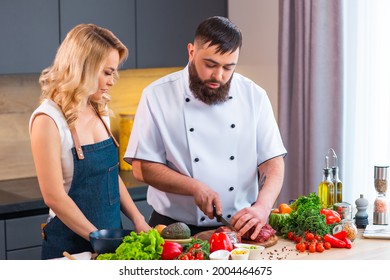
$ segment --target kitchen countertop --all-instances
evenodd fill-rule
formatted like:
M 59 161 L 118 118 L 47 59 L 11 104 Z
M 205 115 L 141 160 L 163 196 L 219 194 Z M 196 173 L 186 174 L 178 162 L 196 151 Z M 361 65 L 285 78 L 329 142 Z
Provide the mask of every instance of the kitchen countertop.
M 264 260 L 390 260 L 390 239 L 376 239 L 363 237 L 363 229 L 359 229 L 357 237 L 352 243 L 352 249 L 338 248 L 332 248 L 321 253 L 310 253 L 307 251 L 301 253 L 296 250 L 294 242 L 280 237 L 276 245 L 266 248 L 262 253 Z
M 26 178 L 0 181 L 0 219 L 7 219 L 25 216 L 36 215 L 48 213 L 48 207 L 44 204 L 39 187 L 38 181 L 36 177 L 32 177 L 30 178 Z M 128 189 L 134 201 L 145 199 L 145 194 L 147 186 L 143 183 L 135 180 L 131 171 L 120 171 L 120 175 Z

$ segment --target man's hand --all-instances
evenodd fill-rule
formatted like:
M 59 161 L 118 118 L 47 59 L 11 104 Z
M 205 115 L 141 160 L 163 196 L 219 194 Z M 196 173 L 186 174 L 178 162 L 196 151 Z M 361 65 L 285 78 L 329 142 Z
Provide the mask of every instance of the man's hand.
M 251 239 L 255 239 L 259 234 L 262 228 L 266 224 L 269 215 L 268 211 L 258 206 L 251 206 L 253 207 L 248 207 L 241 210 L 236 213 L 230 221 L 239 233 L 241 236 L 253 227 L 254 227 L 254 231 L 252 235 L 251 234 Z
M 214 191 L 206 185 L 202 183 L 200 183 L 200 185 L 196 188 L 196 192 L 193 195 L 195 203 L 208 217 L 209 219 L 213 219 L 214 218 L 213 211 L 213 205 L 215 205 L 217 210 L 217 214 L 221 214 L 221 204 L 220 199 L 218 193 Z

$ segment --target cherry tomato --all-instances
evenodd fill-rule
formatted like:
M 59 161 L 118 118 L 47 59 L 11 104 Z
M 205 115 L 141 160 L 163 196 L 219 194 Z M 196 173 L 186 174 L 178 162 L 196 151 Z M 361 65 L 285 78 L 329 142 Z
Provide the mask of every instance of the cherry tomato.
M 309 252 L 311 253 L 315 253 L 316 251 L 316 244 L 310 244 L 309 247 Z
M 198 251 L 199 252 L 196 252 L 195 256 L 195 260 L 203 260 L 204 258 L 204 254 L 202 252 Z
M 296 243 L 300 243 L 302 241 L 302 237 L 298 236 L 294 236 L 294 240 Z
M 321 241 L 322 239 L 323 238 L 319 235 L 315 235 L 315 239 L 318 241 Z
M 327 250 L 331 248 L 331 244 L 328 242 L 324 242 L 324 248 Z
M 296 245 L 296 249 L 301 252 L 304 252 L 306 249 L 306 247 L 304 243 L 297 243 Z
M 180 260 L 189 260 L 188 256 L 186 253 L 184 256 L 183 254 L 180 258 Z
M 288 236 L 287 236 L 289 240 L 294 240 L 294 233 L 290 231 L 289 233 L 288 231 Z
M 315 237 L 313 233 L 309 232 L 307 232 L 305 236 L 305 239 L 308 241 L 314 240 Z
M 325 250 L 322 242 L 318 242 L 316 245 L 316 251 L 319 252 L 323 252 Z

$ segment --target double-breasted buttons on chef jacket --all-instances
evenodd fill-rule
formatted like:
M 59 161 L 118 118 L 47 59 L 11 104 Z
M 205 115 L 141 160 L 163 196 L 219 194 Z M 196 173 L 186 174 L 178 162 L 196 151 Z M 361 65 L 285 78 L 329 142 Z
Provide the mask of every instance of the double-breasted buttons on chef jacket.
M 235 187 L 238 183 L 238 178 L 226 176 L 230 172 L 218 172 L 218 170 L 235 170 L 237 166 L 236 156 L 239 137 L 237 129 L 239 125 L 235 119 L 235 114 L 239 114 L 232 103 L 234 99 L 230 96 L 228 101 L 221 106 L 217 105 L 210 106 L 192 97 L 185 97 L 184 111 L 188 145 L 189 150 L 192 161 L 192 170 L 194 178 L 205 183 L 215 191 L 219 193 L 225 217 L 232 217 L 234 208 Z M 197 214 L 199 225 L 207 225 L 210 221 L 202 211 L 198 210 Z M 208 138 L 203 136 L 208 134 Z

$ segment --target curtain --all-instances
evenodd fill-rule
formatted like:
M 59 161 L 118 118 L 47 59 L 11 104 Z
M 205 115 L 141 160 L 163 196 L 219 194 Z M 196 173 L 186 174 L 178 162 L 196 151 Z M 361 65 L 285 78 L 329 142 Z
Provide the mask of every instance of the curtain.
M 390 0 L 366 0 L 352 1 L 344 1 L 344 54 L 345 70 L 344 99 L 345 107 L 343 119 L 345 124 L 343 134 L 343 144 L 344 194 L 345 199 L 353 204 L 356 199 L 362 194 L 368 199 L 369 203 L 373 203 L 377 194 L 374 187 L 374 165 L 386 166 L 390 165 L 390 18 L 389 14 L 390 8 Z
M 325 157 L 330 147 L 335 150 L 339 158 L 339 167 L 343 162 L 342 140 L 343 122 L 342 123 L 343 104 L 342 91 L 343 87 L 342 50 L 342 1 L 314 0 L 279 0 L 279 71 L 278 84 L 279 88 L 278 117 L 282 137 L 287 149 L 288 153 L 285 159 L 285 180 L 278 202 L 285 202 L 296 198 L 301 195 L 307 195 L 311 192 L 317 192 L 317 187 L 322 179 L 322 170 L 325 166 Z M 340 167 L 340 176 L 343 177 L 343 171 Z

